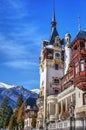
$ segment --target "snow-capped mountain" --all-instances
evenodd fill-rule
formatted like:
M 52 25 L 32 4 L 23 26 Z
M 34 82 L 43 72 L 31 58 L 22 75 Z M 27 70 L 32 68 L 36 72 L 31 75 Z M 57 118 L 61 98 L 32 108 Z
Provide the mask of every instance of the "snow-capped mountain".
M 19 95 L 20 94 L 24 95 L 23 96 L 24 101 L 26 101 L 29 97 L 36 98 L 38 97 L 38 94 L 29 90 L 28 90 L 21 86 L 14 85 L 10 85 L 0 82 L 0 105 L 6 95 L 7 98 L 8 96 L 9 104 L 14 108 Z
M 0 88 L 8 88 L 6 89 L 12 88 L 17 86 L 15 85 L 10 85 L 0 82 Z
M 40 91 L 40 90 L 41 89 L 34 89 L 30 91 L 37 93 L 38 95 Z

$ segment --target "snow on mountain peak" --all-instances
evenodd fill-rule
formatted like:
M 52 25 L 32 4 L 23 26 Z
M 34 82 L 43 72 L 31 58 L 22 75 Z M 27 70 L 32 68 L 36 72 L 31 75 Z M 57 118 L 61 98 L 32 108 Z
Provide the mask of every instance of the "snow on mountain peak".
M 0 82 L 0 88 L 4 88 L 8 89 L 11 88 L 16 87 L 16 85 L 10 85 Z
M 34 90 L 30 90 L 33 92 L 39 94 L 40 90 L 38 89 L 32 89 Z

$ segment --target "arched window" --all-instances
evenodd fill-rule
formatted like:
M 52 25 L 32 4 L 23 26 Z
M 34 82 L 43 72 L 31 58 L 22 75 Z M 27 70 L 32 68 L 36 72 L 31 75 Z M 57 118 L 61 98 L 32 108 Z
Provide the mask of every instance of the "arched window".
M 81 72 L 84 71 L 84 60 L 82 58 L 80 61 L 80 70 Z

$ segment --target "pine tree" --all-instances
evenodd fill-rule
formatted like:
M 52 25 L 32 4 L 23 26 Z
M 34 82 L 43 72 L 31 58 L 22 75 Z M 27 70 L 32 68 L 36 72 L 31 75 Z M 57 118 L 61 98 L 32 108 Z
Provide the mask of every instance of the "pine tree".
M 17 122 L 15 113 L 11 116 L 9 124 L 9 130 L 11 130 L 16 127 L 17 127 Z
M 1 123 L 0 123 L 2 128 L 6 128 L 8 126 L 10 119 L 11 116 L 13 112 L 12 108 L 9 106 L 7 97 L 5 97 L 1 105 L 0 110 L 1 110 L 0 113 Z
M 21 93 L 18 97 L 16 104 L 16 108 L 14 113 L 11 117 L 9 125 L 9 130 L 10 130 L 16 127 L 17 128 L 20 123 L 23 124 L 23 114 L 24 108 L 23 101 L 23 97 Z
M 17 103 L 16 104 L 16 108 L 19 109 L 19 106 L 20 108 L 23 102 L 23 97 L 21 93 L 18 97 Z
M 34 115 L 33 114 L 32 119 L 31 125 L 34 129 L 36 126 L 36 116 Z
M 3 128 L 4 119 L 3 118 L 3 111 L 1 107 L 0 110 L 0 128 Z
M 11 107 L 9 106 L 7 106 L 7 109 L 4 121 L 4 125 L 5 129 L 7 125 L 8 126 L 11 116 L 13 113 L 13 111 Z
M 24 115 L 24 110 L 25 104 L 23 103 L 20 108 L 19 107 L 18 114 L 17 121 L 18 123 L 23 121 Z
M 19 109 L 18 111 L 17 122 L 23 129 L 24 121 L 24 112 L 25 104 L 23 103 Z
M 18 97 L 16 104 L 16 108 L 14 113 L 13 116 L 13 118 L 12 116 L 10 122 L 9 127 L 10 129 L 14 127 L 18 127 L 19 123 L 17 120 L 19 111 L 21 107 L 23 102 L 23 97 L 21 93 Z M 12 124 L 12 122 L 13 122 L 13 123 Z

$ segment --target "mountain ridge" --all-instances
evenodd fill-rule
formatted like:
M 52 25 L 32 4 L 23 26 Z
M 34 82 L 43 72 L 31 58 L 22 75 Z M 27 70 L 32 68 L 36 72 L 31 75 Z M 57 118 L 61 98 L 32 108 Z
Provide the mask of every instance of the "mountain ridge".
M 23 96 L 23 100 L 25 101 L 30 97 L 34 98 L 38 98 L 38 94 L 34 92 L 32 92 L 32 91 L 27 89 L 22 86 L 12 85 L 10 85 L 0 82 L 0 105 L 3 100 L 5 96 L 6 97 L 8 98 L 9 105 L 13 108 L 15 108 L 16 104 L 19 94 L 22 94 Z

